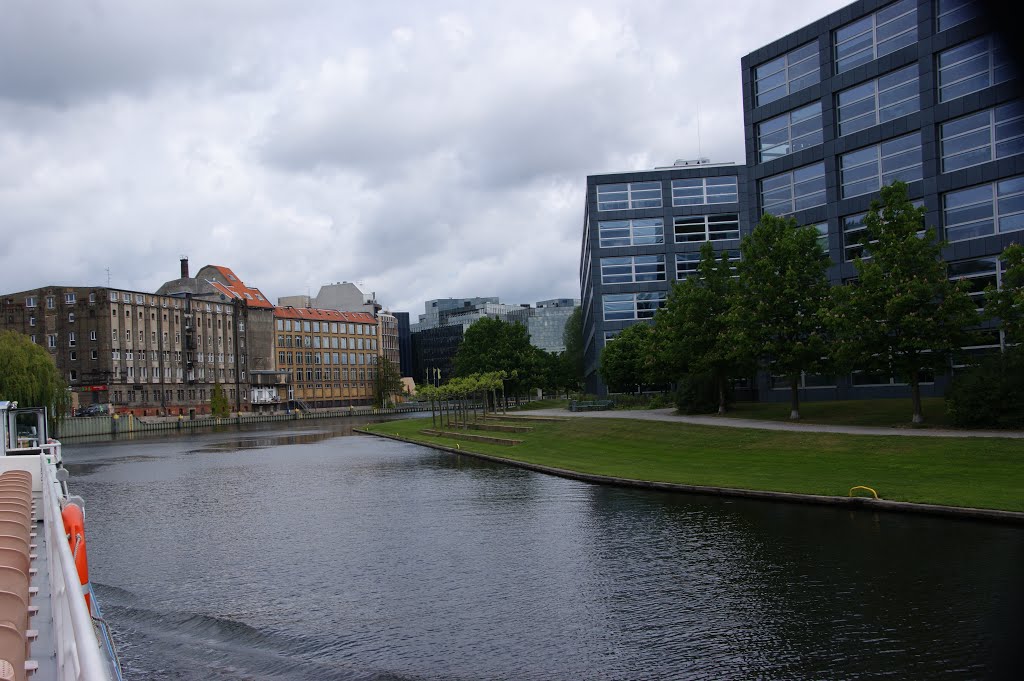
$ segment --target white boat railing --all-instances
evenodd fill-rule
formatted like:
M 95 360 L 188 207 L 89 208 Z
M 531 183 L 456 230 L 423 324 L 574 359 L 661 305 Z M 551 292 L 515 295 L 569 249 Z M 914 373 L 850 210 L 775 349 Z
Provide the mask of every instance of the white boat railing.
M 111 675 L 102 655 L 92 619 L 83 596 L 78 574 L 64 529 L 59 500 L 62 495 L 61 483 L 56 479 L 55 468 L 47 463 L 47 451 L 40 454 L 41 481 L 45 539 L 49 570 L 49 580 L 59 681 L 110 681 Z

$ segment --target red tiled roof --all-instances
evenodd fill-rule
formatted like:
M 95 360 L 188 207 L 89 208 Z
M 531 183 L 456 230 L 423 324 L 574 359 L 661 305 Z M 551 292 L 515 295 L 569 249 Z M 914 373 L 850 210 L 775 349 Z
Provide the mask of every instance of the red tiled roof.
M 266 298 L 258 288 L 246 286 L 230 268 L 216 265 L 209 265 L 220 273 L 229 283 L 225 284 L 214 281 L 208 281 L 216 290 L 232 299 L 244 300 L 250 307 L 269 308 L 274 307 L 272 303 Z
M 337 321 L 376 325 L 377 321 L 371 314 L 362 312 L 344 312 L 330 309 L 308 308 L 297 308 L 290 306 L 286 307 L 274 307 L 274 318 Z

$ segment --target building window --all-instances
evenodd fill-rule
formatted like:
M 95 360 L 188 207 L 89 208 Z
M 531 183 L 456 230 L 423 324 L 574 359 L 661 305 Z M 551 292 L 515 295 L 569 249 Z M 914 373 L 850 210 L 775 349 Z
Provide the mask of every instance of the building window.
M 55 309 L 55 297 L 53 296 L 47 296 L 46 299 L 46 305 L 47 309 Z
M 599 247 L 604 248 L 627 246 L 656 245 L 664 243 L 664 227 L 662 218 L 603 221 L 598 223 L 599 233 Z
M 937 0 L 936 14 L 937 32 L 941 32 L 974 18 L 979 14 L 978 7 L 974 0 Z
M 664 255 L 639 255 L 633 256 L 606 258 L 601 258 L 602 284 L 615 284 L 639 282 L 660 281 L 666 280 L 666 273 Z
M 662 193 L 661 182 L 635 182 L 603 185 L 597 185 L 597 194 L 598 210 L 603 211 L 662 207 Z
M 829 254 L 828 231 L 828 223 L 819 223 L 821 224 L 810 225 L 815 228 L 819 235 L 817 241 L 819 247 L 824 254 Z
M 1019 100 L 989 110 L 976 113 L 941 124 L 942 171 L 947 172 L 1014 155 L 1024 152 L 1024 102 Z
M 47 334 L 47 344 L 49 348 L 53 349 L 57 347 L 57 338 L 56 334 Z
M 846 198 L 874 192 L 896 180 L 900 180 L 908 183 L 922 179 L 922 153 L 920 132 L 912 134 L 842 155 L 840 159 L 842 196 Z
M 90 330 L 89 335 L 90 342 L 91 341 L 96 341 L 97 339 L 97 334 L 96 330 Z
M 864 258 L 870 257 L 867 248 L 873 240 L 865 244 L 866 232 L 866 227 L 864 222 L 867 212 L 854 215 L 847 216 L 842 219 L 844 250 L 844 260 L 850 262 L 859 257 Z M 919 199 L 912 202 L 913 207 L 923 207 L 923 201 Z
M 70 351 L 69 354 L 69 360 L 74 361 L 78 360 L 77 359 L 77 352 L 75 351 Z
M 72 292 L 65 294 L 65 304 L 76 304 L 76 294 Z
M 76 344 L 76 333 L 74 332 L 69 332 L 69 347 L 74 347 Z
M 75 314 L 73 313 L 69 313 L 68 318 L 68 322 L 70 323 L 74 323 L 75 321 Z
M 693 252 L 679 253 L 676 254 L 676 279 L 680 281 L 684 280 L 691 275 L 697 273 L 702 254 L 698 250 Z M 740 261 L 740 251 L 735 249 L 727 249 L 722 251 L 716 252 L 716 259 L 721 257 L 722 252 L 726 254 L 730 263 L 735 263 Z M 730 268 L 734 275 L 736 274 L 736 266 L 731 264 Z
M 733 176 L 714 177 L 680 179 L 672 181 L 672 205 L 676 207 L 683 206 L 728 203 L 738 202 L 737 177 Z
M 680 216 L 674 218 L 674 233 L 675 243 L 714 241 L 729 239 L 739 239 L 739 223 L 737 214 L 722 214 L 720 215 L 696 216 Z
M 821 102 L 814 103 L 757 124 L 759 162 L 763 163 L 822 143 L 823 138 Z
M 781 215 L 826 204 L 825 174 L 823 161 L 818 163 L 766 178 L 760 181 L 762 211 L 775 215 Z
M 837 74 L 880 57 L 917 42 L 917 13 L 916 0 L 901 0 L 835 31 L 835 64 Z
M 948 263 L 948 273 L 950 281 L 966 281 L 968 286 L 968 293 L 979 310 L 984 307 L 984 289 L 990 285 L 998 289 L 1000 282 L 999 263 L 997 257 L 991 257 L 953 262 Z
M 840 137 L 920 110 L 918 68 L 915 64 L 840 92 L 837 97 L 837 109 Z
M 943 196 L 943 217 L 947 241 L 954 242 L 999 233 L 1024 230 L 1024 175 L 1009 179 L 948 193 Z
M 938 59 L 939 100 L 944 102 L 1009 80 L 1013 77 L 1013 67 L 1005 52 L 992 35 L 980 38 L 940 53 Z
M 91 360 L 97 360 L 98 358 L 98 351 L 94 349 L 92 350 L 91 351 Z
M 30 315 L 29 320 L 29 326 L 33 326 L 33 328 L 36 324 L 36 317 Z
M 69 373 L 70 377 L 70 381 L 75 382 L 78 380 L 78 372 L 75 370 L 71 370 Z
M 25 297 L 25 308 L 35 308 L 37 305 L 37 298 L 33 296 Z
M 668 294 L 663 291 L 652 292 L 617 294 L 611 294 L 603 296 L 604 321 L 643 319 L 648 319 L 653 317 L 656 310 L 664 306 Z
M 779 99 L 789 94 L 796 92 L 820 81 L 820 68 L 818 42 L 811 42 L 769 62 L 760 65 L 755 68 L 755 94 L 756 106 L 760 106 Z

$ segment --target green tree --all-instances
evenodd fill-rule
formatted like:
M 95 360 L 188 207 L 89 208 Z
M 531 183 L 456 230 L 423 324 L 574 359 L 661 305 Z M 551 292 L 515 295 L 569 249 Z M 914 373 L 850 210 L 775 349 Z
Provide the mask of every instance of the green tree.
M 475 373 L 505 371 L 507 378 L 504 386 L 514 395 L 521 394 L 536 384 L 537 369 L 535 348 L 531 345 L 526 327 L 518 323 L 510 323 L 486 317 L 473 323 L 466 331 L 461 345 L 454 361 L 455 376 L 468 376 Z
M 612 392 L 625 392 L 642 391 L 643 386 L 652 382 L 651 359 L 652 326 L 641 322 L 626 328 L 617 335 L 614 340 L 606 344 L 601 356 L 599 371 L 603 379 Z
M 986 288 L 984 296 L 986 317 L 998 320 L 1010 343 L 1024 343 L 1024 245 L 1014 243 L 1004 251 L 1000 258 L 1007 268 L 1002 275 L 1002 285 L 1000 289 L 990 286 Z
M 762 367 L 773 375 L 785 376 L 790 387 L 791 401 L 791 419 L 799 419 L 799 387 L 802 372 L 819 372 L 825 368 L 823 360 L 828 350 L 822 315 L 830 299 L 830 287 L 825 273 L 831 261 L 818 244 L 818 231 L 812 227 L 798 227 L 795 220 L 765 214 L 756 228 L 741 244 L 741 260 L 738 266 L 740 295 L 737 316 L 747 352 L 760 361 Z
M 565 350 L 560 356 L 560 362 L 562 366 L 562 382 L 568 391 L 577 391 L 581 389 L 584 378 L 584 351 L 583 328 L 583 312 L 582 307 L 576 307 L 566 322 L 562 339 Z
M 216 383 L 211 391 L 210 404 L 211 413 L 214 417 L 221 418 L 226 418 L 230 416 L 230 405 L 220 383 Z
M 833 352 L 840 366 L 884 373 L 910 384 L 914 424 L 922 422 L 920 383 L 923 377 L 943 373 L 951 360 L 970 339 L 969 329 L 978 323 L 978 314 L 961 281 L 956 284 L 949 282 L 946 263 L 940 257 L 942 245 L 932 228 L 925 228 L 925 209 L 913 206 L 907 197 L 906 185 L 900 182 L 882 188 L 880 200 L 873 201 L 866 217 L 865 256 L 854 262 L 859 279 L 851 285 L 833 288 L 834 306 L 828 317 L 830 328 L 834 331 Z
M 385 406 L 393 400 L 394 395 L 401 393 L 403 388 L 399 368 L 385 356 L 381 355 L 378 359 L 374 388 L 375 404 Z
M 51 424 L 59 423 L 69 409 L 70 400 L 66 383 L 60 374 L 51 355 L 43 348 L 32 342 L 28 336 L 12 331 L 0 332 L 0 399 L 18 402 L 20 407 L 47 407 Z
M 743 374 L 747 360 L 741 351 L 734 311 L 738 297 L 738 284 L 725 252 L 717 260 L 711 242 L 703 244 L 697 273 L 674 285 L 664 308 L 656 312 L 653 339 L 655 368 L 664 375 L 678 380 L 686 376 L 709 376 L 716 387 L 719 413 L 726 413 L 729 380 Z

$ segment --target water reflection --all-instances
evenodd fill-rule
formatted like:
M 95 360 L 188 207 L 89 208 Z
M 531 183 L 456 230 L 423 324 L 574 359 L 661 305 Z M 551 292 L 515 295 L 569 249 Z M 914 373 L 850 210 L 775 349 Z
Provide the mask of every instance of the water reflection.
M 73 489 L 87 497 L 92 573 L 134 679 L 396 679 L 879 678 L 987 678 L 1018 661 L 1024 533 L 1015 528 L 918 517 L 618 489 L 585 484 L 376 438 L 340 436 L 342 428 L 210 434 L 178 439 L 68 448 Z

